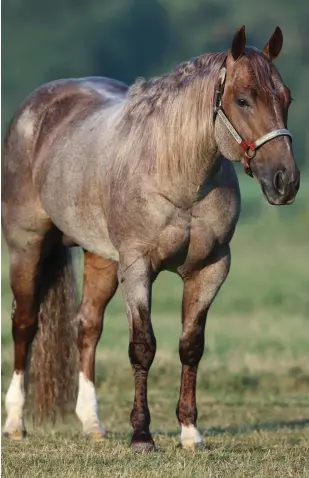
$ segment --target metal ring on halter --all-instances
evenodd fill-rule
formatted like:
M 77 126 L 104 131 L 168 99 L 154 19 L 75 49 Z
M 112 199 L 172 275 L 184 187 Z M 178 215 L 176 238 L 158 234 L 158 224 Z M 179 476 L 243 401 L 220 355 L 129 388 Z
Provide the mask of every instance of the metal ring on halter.
M 255 157 L 256 153 L 256 149 L 253 150 L 249 148 L 245 151 L 245 155 L 248 159 L 252 160 Z M 250 150 L 250 152 L 252 153 L 248 154 Z

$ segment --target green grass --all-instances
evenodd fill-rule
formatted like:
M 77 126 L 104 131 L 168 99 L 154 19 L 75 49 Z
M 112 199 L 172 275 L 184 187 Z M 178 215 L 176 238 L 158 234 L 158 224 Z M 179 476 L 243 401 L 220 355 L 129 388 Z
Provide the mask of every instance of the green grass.
M 123 316 L 108 317 L 105 334 L 98 351 L 97 370 L 97 385 L 100 415 L 104 424 L 111 432 L 111 437 L 102 443 L 91 443 L 81 435 L 80 427 L 75 417 L 70 417 L 65 424 L 59 424 L 53 429 L 34 429 L 28 419 L 29 438 L 23 443 L 3 441 L 3 476 L 21 477 L 52 476 L 71 477 L 122 476 L 164 477 L 168 476 L 243 476 L 262 477 L 309 476 L 309 449 L 308 445 L 309 399 L 308 349 L 305 343 L 305 331 L 308 327 L 308 319 L 297 315 L 291 321 L 289 317 L 276 317 L 262 310 L 257 316 L 210 316 L 207 337 L 207 349 L 199 370 L 198 391 L 199 425 L 207 445 L 207 450 L 191 452 L 178 450 L 179 432 L 175 415 L 175 408 L 178 395 L 180 366 L 177 355 L 177 342 L 178 316 L 156 316 L 156 331 L 159 343 L 157 356 L 151 371 L 149 383 L 149 402 L 152 415 L 152 428 L 157 445 L 165 452 L 153 455 L 135 456 L 128 447 L 130 432 L 129 418 L 133 392 L 131 373 L 127 358 L 127 333 Z M 6 389 L 11 366 L 7 344 L 3 357 L 4 384 Z
M 43 428 L 33 429 L 31 420 L 27 420 L 29 438 L 22 443 L 3 441 L 2 456 L 2 476 L 21 477 L 135 477 L 209 477 L 233 476 L 254 477 L 272 477 L 309 476 L 309 393 L 308 340 L 309 321 L 308 284 L 308 215 L 305 211 L 305 198 L 304 191 L 293 208 L 272 208 L 256 198 L 256 185 L 248 181 L 246 195 L 255 205 L 251 217 L 245 212 L 232 243 L 232 267 L 230 275 L 211 309 L 207 326 L 205 355 L 201 363 L 198 376 L 198 391 L 199 427 L 205 438 L 207 449 L 198 451 L 185 451 L 178 448 L 179 432 L 175 412 L 179 389 L 180 367 L 178 356 L 178 338 L 180 331 L 181 281 L 167 272 L 160 276 L 154 287 L 153 322 L 157 340 L 157 354 L 149 378 L 149 401 L 152 417 L 152 427 L 156 444 L 162 448 L 162 453 L 139 455 L 132 453 L 128 446 L 130 435 L 129 416 L 132 404 L 133 390 L 132 375 L 127 356 L 128 332 L 122 303 L 118 295 L 107 311 L 105 330 L 97 352 L 97 387 L 100 415 L 106 428 L 111 431 L 111 437 L 102 443 L 93 443 L 83 437 L 77 419 L 73 416 L 53 428 L 48 425 Z M 7 255 L 3 248 L 2 275 L 2 404 L 12 371 L 12 342 L 9 323 L 10 295 L 7 277 Z

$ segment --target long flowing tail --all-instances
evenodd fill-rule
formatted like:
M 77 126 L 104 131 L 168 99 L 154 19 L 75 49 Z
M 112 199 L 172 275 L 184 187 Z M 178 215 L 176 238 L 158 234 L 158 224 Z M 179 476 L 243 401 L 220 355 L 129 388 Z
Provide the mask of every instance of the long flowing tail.
M 77 287 L 75 277 L 71 250 L 62 245 L 57 245 L 44 262 L 41 269 L 38 299 L 39 299 L 38 330 L 30 351 L 26 376 L 26 386 L 29 406 L 35 423 L 40 423 L 46 419 L 50 419 L 54 422 L 58 416 L 62 416 L 72 410 L 76 400 L 77 386 L 78 357 L 77 346 L 77 325 L 75 321 L 77 306 Z

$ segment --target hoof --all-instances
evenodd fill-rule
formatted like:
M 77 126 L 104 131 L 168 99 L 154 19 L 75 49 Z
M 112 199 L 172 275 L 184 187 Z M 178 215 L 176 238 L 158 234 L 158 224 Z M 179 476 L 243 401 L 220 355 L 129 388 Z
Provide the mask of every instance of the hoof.
M 198 442 L 196 443 L 179 443 L 177 447 L 182 449 L 196 451 L 194 450 L 199 451 L 207 450 L 209 449 L 205 443 L 203 442 Z
M 203 449 L 204 447 L 204 441 L 197 428 L 195 424 L 189 424 L 187 425 L 181 424 L 181 434 L 180 441 L 181 445 L 180 446 L 185 449 L 189 449 L 194 450 Z
M 96 442 L 104 441 L 108 436 L 108 432 L 104 430 L 101 431 L 93 432 L 87 434 L 86 436 L 92 441 L 98 441 Z
M 155 445 L 153 442 L 144 442 L 146 443 L 140 442 L 133 442 L 132 441 L 131 446 L 132 451 L 140 453 L 143 453 L 156 452 L 160 451 Z
M 20 441 L 26 438 L 27 437 L 27 433 L 26 430 L 18 430 L 11 432 L 5 431 L 3 434 L 4 437 L 10 440 L 16 441 Z

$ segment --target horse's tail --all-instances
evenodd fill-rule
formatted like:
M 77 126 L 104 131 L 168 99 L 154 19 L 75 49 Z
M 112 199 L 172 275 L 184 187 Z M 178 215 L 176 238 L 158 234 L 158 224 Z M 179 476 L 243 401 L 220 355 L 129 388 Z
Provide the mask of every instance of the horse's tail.
M 73 259 L 71 250 L 59 243 L 43 263 L 40 274 L 38 296 L 39 303 L 38 312 L 38 330 L 31 348 L 29 356 L 26 377 L 27 394 L 29 398 L 30 407 L 35 423 L 41 423 L 45 418 L 55 421 L 58 415 L 63 416 L 66 412 L 71 411 L 76 398 L 78 361 L 77 346 L 77 325 L 75 319 L 76 313 L 77 289 L 73 265 Z

